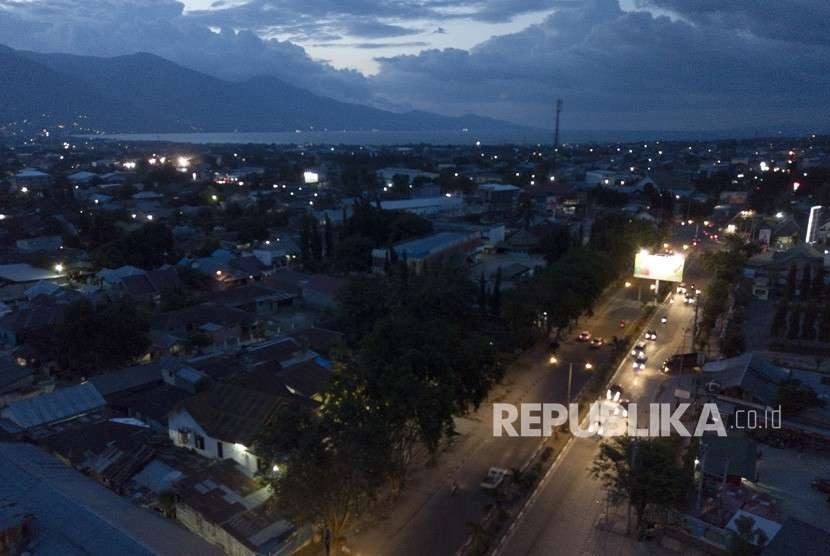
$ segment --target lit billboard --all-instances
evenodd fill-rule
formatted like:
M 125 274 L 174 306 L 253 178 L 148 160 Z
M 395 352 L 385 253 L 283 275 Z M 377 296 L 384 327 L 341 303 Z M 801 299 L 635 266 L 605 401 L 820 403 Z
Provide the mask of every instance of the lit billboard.
M 683 273 L 685 261 L 685 257 L 681 254 L 677 253 L 669 255 L 653 254 L 643 251 L 637 253 L 635 258 L 634 273 L 634 277 L 655 280 L 659 280 L 673 282 L 681 282 L 683 279 Z

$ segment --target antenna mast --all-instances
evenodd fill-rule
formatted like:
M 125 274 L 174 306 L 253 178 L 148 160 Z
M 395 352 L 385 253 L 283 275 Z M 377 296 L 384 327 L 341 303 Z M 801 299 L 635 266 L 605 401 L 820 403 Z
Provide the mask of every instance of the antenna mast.
M 562 99 L 557 99 L 556 104 L 556 117 L 555 126 L 554 145 L 554 149 L 557 149 L 559 145 L 560 129 L 560 114 L 562 110 L 562 106 L 563 104 Z

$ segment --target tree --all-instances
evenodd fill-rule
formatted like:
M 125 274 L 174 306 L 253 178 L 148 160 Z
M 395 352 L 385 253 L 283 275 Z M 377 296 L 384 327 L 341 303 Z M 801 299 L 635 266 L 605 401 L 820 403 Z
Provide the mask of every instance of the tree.
M 818 307 L 813 303 L 807 303 L 804 314 L 801 331 L 801 338 L 807 340 L 814 340 L 816 337 L 816 323 L 818 316 Z
M 326 258 L 330 258 L 333 256 L 334 252 L 333 226 L 329 217 L 326 213 L 324 221 L 324 249 Z
M 817 265 L 813 273 L 813 280 L 811 288 L 811 296 L 818 302 L 822 302 L 824 297 L 825 283 L 825 276 L 826 274 L 823 265 Z
M 636 518 L 636 528 L 641 534 L 646 528 L 645 514 L 649 507 L 666 508 L 676 507 L 681 504 L 691 484 L 690 472 L 679 460 L 680 442 L 675 438 L 662 437 L 633 439 L 627 436 L 620 436 L 604 441 L 592 464 L 591 473 L 602 482 L 611 501 L 618 503 L 626 499 L 635 512 Z
M 361 396 L 359 389 L 336 382 L 322 406 L 314 413 L 307 405 L 285 404 L 277 412 L 255 442 L 256 453 L 271 465 L 278 464 L 278 472 L 270 478 L 280 507 L 297 526 L 310 525 L 331 536 L 331 553 L 339 554 L 345 541 L 345 533 L 349 524 L 359 519 L 369 509 L 388 478 L 389 462 L 388 426 L 379 416 L 376 406 Z
M 813 407 L 822 407 L 824 403 L 811 388 L 802 385 L 800 381 L 796 379 L 789 379 L 779 384 L 778 389 L 777 403 L 782 407 L 782 413 L 786 416 L 794 416 L 799 414 L 803 410 Z
M 784 299 L 777 304 L 771 326 L 771 336 L 781 338 L 786 330 L 787 322 L 788 305 Z
M 746 515 L 742 515 L 735 520 L 735 524 L 737 531 L 732 534 L 729 546 L 729 554 L 733 556 L 753 556 L 761 553 L 763 548 L 768 540 L 763 530 L 755 527 L 755 520 Z
M 149 325 L 133 304 L 126 302 L 98 305 L 94 305 L 85 298 L 69 305 L 66 310 L 63 323 L 55 331 L 49 342 L 56 351 L 55 356 L 63 368 L 87 373 L 96 371 L 121 367 L 144 355 L 150 344 L 148 335 Z
M 790 299 L 794 297 L 796 291 L 797 277 L 797 272 L 798 272 L 796 264 L 792 263 L 789 269 L 787 279 L 787 284 L 785 294 L 786 297 Z
M 493 289 L 491 295 L 491 305 L 493 314 L 497 315 L 500 314 L 501 308 L 501 290 L 502 274 L 501 267 L 498 267 L 496 273 Z
M 802 270 L 801 284 L 800 289 L 800 297 L 803 299 L 807 299 L 811 297 L 811 288 L 813 280 L 812 276 L 811 265 L 805 265 Z
M 796 304 L 791 307 L 787 337 L 788 339 L 793 340 L 798 339 L 800 336 L 802 315 L 802 309 L 800 305 Z

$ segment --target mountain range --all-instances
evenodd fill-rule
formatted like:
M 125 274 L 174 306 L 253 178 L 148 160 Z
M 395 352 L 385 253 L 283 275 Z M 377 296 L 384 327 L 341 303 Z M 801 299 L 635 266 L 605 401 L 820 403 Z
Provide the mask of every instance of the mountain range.
M 394 112 L 323 97 L 270 76 L 255 77 L 239 82 L 227 81 L 183 67 L 147 52 L 109 58 L 23 51 L 0 46 L 0 125 L 14 123 L 51 127 L 60 122 L 81 132 L 131 133 L 261 131 L 293 131 L 297 129 L 426 131 L 431 130 L 518 130 L 523 128 L 510 123 L 473 115 L 450 117 L 422 111 Z

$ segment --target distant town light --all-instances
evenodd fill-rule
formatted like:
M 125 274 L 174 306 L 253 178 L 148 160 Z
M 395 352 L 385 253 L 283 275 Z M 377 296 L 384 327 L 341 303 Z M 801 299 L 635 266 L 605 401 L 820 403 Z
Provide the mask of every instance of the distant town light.
M 180 155 L 177 159 L 177 166 L 181 168 L 185 168 L 189 167 L 190 163 L 190 159 L 186 157 Z
M 148 214 L 147 216 L 147 220 L 152 221 L 154 217 L 153 216 L 152 214 Z
M 6 215 L 4 214 L 0 214 L 0 221 L 4 220 L 6 219 Z
M 62 273 L 64 269 L 64 266 L 60 263 L 58 263 L 54 265 L 54 270 L 59 273 Z
M 29 190 L 28 187 L 24 186 L 21 188 L 21 192 L 25 194 L 26 192 L 27 194 Z
M 585 363 L 585 368 L 586 370 L 590 370 L 593 369 L 593 365 L 589 362 Z

